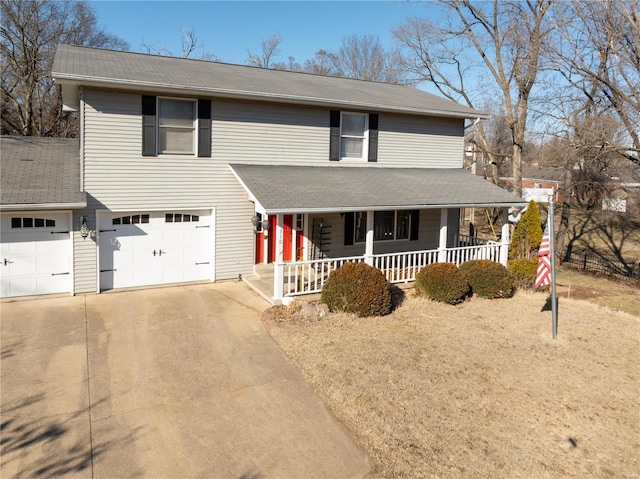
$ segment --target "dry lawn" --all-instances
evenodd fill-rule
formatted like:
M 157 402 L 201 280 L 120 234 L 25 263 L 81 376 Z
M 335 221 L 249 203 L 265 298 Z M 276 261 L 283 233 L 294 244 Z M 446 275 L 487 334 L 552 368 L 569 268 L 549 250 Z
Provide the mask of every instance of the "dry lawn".
M 473 299 L 459 306 L 448 306 L 415 296 L 410 292 L 393 315 L 377 318 L 362 318 L 334 313 L 321 320 L 304 320 L 293 314 L 264 319 L 274 339 L 368 454 L 373 468 L 369 478 L 636 478 L 640 477 L 640 318 L 581 300 L 560 298 L 558 340 L 551 339 L 551 312 L 540 312 L 547 299 L 545 294 L 520 292 L 512 299 L 496 300 Z
M 557 274 L 557 294 L 560 299 L 584 299 L 601 306 L 605 306 L 640 317 L 640 283 L 629 280 L 613 280 L 580 273 L 568 267 L 560 267 Z

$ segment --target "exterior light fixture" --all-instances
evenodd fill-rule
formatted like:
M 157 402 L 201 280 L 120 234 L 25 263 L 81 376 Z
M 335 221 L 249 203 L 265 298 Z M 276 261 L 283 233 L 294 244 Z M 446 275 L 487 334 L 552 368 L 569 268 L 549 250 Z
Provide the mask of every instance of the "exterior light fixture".
M 80 224 L 81 222 L 80 233 L 81 237 L 86 240 L 87 237 L 91 237 L 93 238 L 95 234 L 95 232 L 90 230 L 88 226 L 88 217 L 84 215 L 80 217 Z
M 254 233 L 257 233 L 263 231 L 268 231 L 271 225 L 270 221 L 268 219 L 264 220 L 261 219 L 262 215 L 258 213 L 251 218 L 252 223 L 254 227 Z

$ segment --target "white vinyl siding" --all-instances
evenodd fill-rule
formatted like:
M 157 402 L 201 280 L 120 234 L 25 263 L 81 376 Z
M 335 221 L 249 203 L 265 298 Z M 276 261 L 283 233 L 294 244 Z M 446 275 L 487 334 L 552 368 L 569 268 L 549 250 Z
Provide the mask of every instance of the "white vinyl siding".
M 430 117 L 417 117 L 386 114 L 380 114 L 379 121 L 378 160 L 378 166 L 395 167 L 461 168 L 463 163 L 464 131 L 464 121 L 460 119 L 454 119 Z
M 88 194 L 88 208 L 74 214 L 75 284 L 76 292 L 97 291 L 96 242 L 90 238 L 83 240 L 77 232 L 79 214 L 89 215 L 90 229 L 95 229 L 95 213 L 97 209 L 114 211 L 202 209 L 215 209 L 215 278 L 230 279 L 253 272 L 254 256 L 254 233 L 250 219 L 254 214 L 254 206 L 230 170 L 229 163 L 288 165 L 375 167 L 462 167 L 463 120 L 379 114 L 379 138 L 378 163 L 345 163 L 329 161 L 330 128 L 329 123 L 329 109 L 262 102 L 250 102 L 212 98 L 212 155 L 210 159 L 176 154 L 165 154 L 155 157 L 142 157 L 141 94 L 84 88 L 81 116 L 84 127 L 82 143 L 84 189 Z M 334 221 L 331 256 L 340 256 L 343 241 L 341 221 Z M 420 241 L 406 241 L 407 249 L 426 249 L 424 242 L 433 235 L 422 232 L 430 222 L 423 220 L 424 210 L 420 219 Z M 362 245 L 355 245 L 352 254 L 361 254 Z M 394 241 L 387 247 L 396 248 L 400 242 Z
M 213 100 L 212 105 L 212 122 L 213 138 L 212 157 L 218 161 L 229 163 L 278 164 L 329 166 L 329 111 L 323 109 L 299 107 L 277 104 L 235 102 L 224 100 Z

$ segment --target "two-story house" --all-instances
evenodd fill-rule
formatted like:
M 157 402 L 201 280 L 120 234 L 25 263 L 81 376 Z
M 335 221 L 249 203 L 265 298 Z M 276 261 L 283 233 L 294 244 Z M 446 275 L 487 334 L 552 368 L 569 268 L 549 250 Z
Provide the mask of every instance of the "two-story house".
M 57 50 L 52 73 L 57 84 L 62 85 L 65 108 L 78 111 L 80 122 L 78 191 L 86 194 L 86 206 L 72 210 L 73 293 L 98 292 L 112 288 L 254 277 L 271 271 L 269 296 L 277 300 L 320 289 L 330 271 L 345 261 L 365 261 L 382 269 L 391 281 L 410 281 L 418 268 L 434 261 L 460 262 L 475 256 L 505 261 L 509 230 L 504 228 L 503 243 L 483 247 L 483 251 L 455 247 L 461 207 L 507 207 L 525 204 L 520 198 L 463 170 L 462 166 L 465 119 L 485 118 L 482 113 L 411 87 L 211 62 L 62 45 Z

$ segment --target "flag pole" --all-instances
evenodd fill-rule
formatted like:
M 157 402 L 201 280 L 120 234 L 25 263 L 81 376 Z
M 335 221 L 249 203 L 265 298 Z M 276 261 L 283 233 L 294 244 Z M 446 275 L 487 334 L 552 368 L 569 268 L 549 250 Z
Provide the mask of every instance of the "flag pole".
M 554 221 L 554 208 L 553 197 L 549 196 L 549 218 L 548 222 L 549 226 L 550 260 L 551 272 L 551 290 L 552 312 L 552 337 L 555 341 L 557 337 L 557 329 L 558 325 L 557 316 L 557 307 L 555 263 L 555 244 Z

